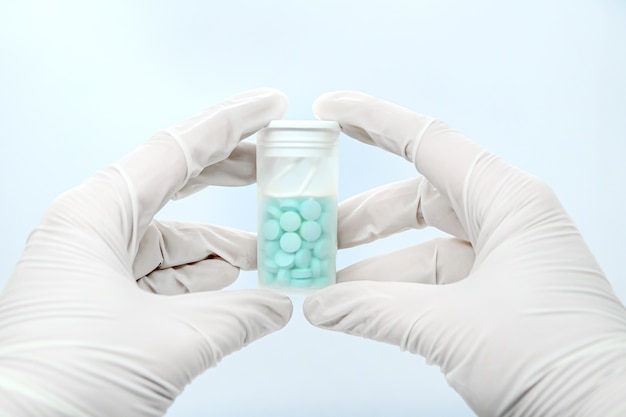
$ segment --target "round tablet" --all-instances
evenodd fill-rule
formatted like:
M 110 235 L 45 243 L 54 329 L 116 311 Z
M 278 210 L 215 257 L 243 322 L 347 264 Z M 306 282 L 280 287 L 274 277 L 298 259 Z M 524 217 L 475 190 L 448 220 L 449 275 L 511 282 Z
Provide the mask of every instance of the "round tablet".
M 311 269 L 305 268 L 295 268 L 291 270 L 291 277 L 294 279 L 308 279 L 312 277 L 312 273 Z
M 290 285 L 295 288 L 304 288 L 311 287 L 313 280 L 309 279 L 293 279 L 290 281 Z
M 279 269 L 276 278 L 280 285 L 287 285 L 289 282 L 291 278 L 290 274 L 289 269 Z
M 269 272 L 265 272 L 265 273 L 260 274 L 261 280 L 262 281 L 266 283 L 271 283 L 275 280 L 276 276 L 275 274 Z
M 321 205 L 317 201 L 313 199 L 306 199 L 300 206 L 300 213 L 305 220 L 315 220 L 320 216 L 322 209 Z
M 316 278 L 321 276 L 321 264 L 320 260 L 316 258 L 312 258 L 310 265 L 310 268 L 312 272 L 312 276 Z
M 280 243 L 276 240 L 272 240 L 274 241 L 266 241 L 261 244 L 264 249 L 263 253 L 268 256 L 272 258 L 280 248 Z
M 301 219 L 297 212 L 291 211 L 287 211 L 281 215 L 279 223 L 282 229 L 287 232 L 292 232 L 297 231 L 301 224 Z
M 284 199 L 280 201 L 279 205 L 282 210 L 285 210 L 298 211 L 299 207 L 299 203 L 297 200 L 293 199 Z
M 264 264 L 266 271 L 271 272 L 276 272 L 278 268 L 276 262 L 275 264 L 274 260 L 266 258 L 264 261 Z
M 293 232 L 289 232 L 282 235 L 280 242 L 280 246 L 282 250 L 289 253 L 293 253 L 299 250 L 302 244 L 302 240 L 298 234 Z
M 283 212 L 276 205 L 272 204 L 268 204 L 266 210 L 270 217 L 277 219 L 279 219 Z
M 330 275 L 330 269 L 329 262 L 326 260 L 321 260 L 321 271 L 322 271 L 321 275 Z
M 276 220 L 271 219 L 263 222 L 263 228 L 262 232 L 265 239 L 270 240 L 274 240 L 278 238 L 280 234 L 281 230 L 279 222 Z
M 301 224 L 300 230 L 300 236 L 305 240 L 310 242 L 319 239 L 321 235 L 322 230 L 320 224 L 314 221 L 306 221 Z
M 312 257 L 310 249 L 302 248 L 296 252 L 295 257 L 295 265 L 300 268 L 304 268 L 309 266 L 309 264 L 311 261 Z
M 292 253 L 288 253 L 283 251 L 278 251 L 274 257 L 274 261 L 276 266 L 282 268 L 290 268 L 294 265 L 295 257 Z
M 327 257 L 331 254 L 331 250 L 332 250 L 330 241 L 327 239 L 320 239 L 315 245 L 314 249 L 313 249 L 315 257 L 322 258 L 322 259 Z M 281 241 L 282 243 L 282 239 L 281 237 Z
M 323 230 L 328 231 L 332 231 L 337 229 L 337 220 L 335 216 L 332 216 L 328 213 L 323 213 L 317 221 L 322 225 Z

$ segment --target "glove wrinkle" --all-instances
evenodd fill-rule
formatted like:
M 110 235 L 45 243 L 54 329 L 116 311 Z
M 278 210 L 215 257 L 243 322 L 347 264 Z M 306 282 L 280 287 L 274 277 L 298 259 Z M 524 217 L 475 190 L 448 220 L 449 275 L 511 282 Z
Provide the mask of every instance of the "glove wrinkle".
M 246 145 L 238 146 L 240 140 L 284 114 L 288 103 L 282 93 L 268 88 L 242 93 L 171 128 L 157 134 L 136 150 L 55 200 L 27 241 L 26 249 L 0 299 L 0 385 L 10 385 L 12 391 L 0 390 L 0 414 L 47 416 L 118 416 L 155 417 L 163 414 L 188 383 L 223 357 L 284 326 L 292 315 L 292 303 L 286 296 L 260 290 L 238 291 L 213 291 L 231 283 L 242 268 L 249 270 L 256 268 L 256 236 L 251 233 L 211 225 L 153 221 L 155 215 L 185 184 L 185 179 L 202 173 L 210 162 L 224 161 L 222 174 L 211 173 L 210 181 L 232 183 L 250 182 L 254 148 Z M 181 294 L 160 297 L 154 294 Z
M 626 416 L 626 403 L 620 394 L 626 384 L 626 351 L 620 341 L 626 340 L 626 309 L 615 294 L 587 245 L 555 194 L 546 183 L 510 165 L 442 122 L 359 92 L 341 91 L 321 95 L 313 106 L 318 118 L 338 121 L 346 135 L 411 160 L 424 178 L 386 185 L 348 199 L 340 207 L 343 248 L 358 245 L 409 227 L 433 226 L 459 238 L 429 242 L 367 259 L 339 271 L 338 284 L 312 294 L 305 300 L 305 316 L 314 325 L 397 345 L 403 350 L 422 355 L 427 362 L 439 366 L 448 381 L 475 412 L 482 416 Z M 414 194 L 404 192 L 412 187 Z

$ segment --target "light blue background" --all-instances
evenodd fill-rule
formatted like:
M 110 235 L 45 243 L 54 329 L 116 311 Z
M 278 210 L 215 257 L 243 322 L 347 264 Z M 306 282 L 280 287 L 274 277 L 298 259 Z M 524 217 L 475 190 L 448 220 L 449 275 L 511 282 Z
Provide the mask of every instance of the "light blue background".
M 622 0 L 590 0 L 466 1 L 462 0 L 308 1 L 99 1 L 1 0 L 0 7 L 0 175 L 1 204 L 0 285 L 5 285 L 27 236 L 53 198 L 139 145 L 155 132 L 237 92 L 260 86 L 278 87 L 290 97 L 289 119 L 311 119 L 311 102 L 322 93 L 337 89 L 361 90 L 442 119 L 512 163 L 546 180 L 555 190 L 581 230 L 622 300 L 626 300 L 626 281 L 623 271 L 626 227 L 624 198 L 626 121 L 626 3 Z M 427 366 L 422 359 L 389 346 L 313 328 L 302 318 L 300 299 L 296 299 L 294 318 L 284 329 L 227 358 L 193 382 L 170 410 L 167 416 L 349 416 L 465 416 L 473 414 L 434 367 Z M 255 187 L 210 189 L 166 207 L 159 217 L 217 223 L 254 231 Z M 378 185 L 415 175 L 413 168 L 401 159 L 342 136 L 340 198 L 344 198 Z M 373 254 L 437 236 L 437 231 L 425 230 L 402 234 L 367 246 L 340 252 L 341 267 Z M 255 273 L 243 273 L 233 288 L 255 286 Z

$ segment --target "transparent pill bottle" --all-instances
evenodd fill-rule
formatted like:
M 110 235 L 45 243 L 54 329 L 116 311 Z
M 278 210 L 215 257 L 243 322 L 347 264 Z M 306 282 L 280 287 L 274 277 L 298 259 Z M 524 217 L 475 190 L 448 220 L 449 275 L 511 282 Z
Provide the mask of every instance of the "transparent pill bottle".
M 337 239 L 338 149 L 340 128 L 336 122 L 326 121 L 308 121 L 276 120 L 257 133 L 257 239 L 259 286 L 289 293 L 305 293 L 335 283 Z

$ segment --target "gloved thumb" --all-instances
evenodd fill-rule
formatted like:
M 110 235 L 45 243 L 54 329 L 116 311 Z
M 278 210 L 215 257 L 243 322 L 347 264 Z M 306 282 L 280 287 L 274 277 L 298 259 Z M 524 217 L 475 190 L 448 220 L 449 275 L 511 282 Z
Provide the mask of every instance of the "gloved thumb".
M 304 314 L 308 321 L 315 326 L 399 346 L 401 350 L 424 356 L 428 362 L 444 367 L 449 359 L 449 352 L 441 350 L 448 346 L 455 346 L 446 342 L 455 337 L 454 332 L 464 333 L 464 329 L 455 329 L 461 321 L 454 318 L 454 309 L 448 308 L 449 290 L 454 285 L 444 286 L 398 282 L 353 281 L 339 284 L 321 290 L 309 296 L 304 302 Z
M 225 356 L 238 350 L 260 338 L 284 327 L 291 317 L 293 308 L 289 297 L 266 290 L 239 290 L 235 291 L 203 292 L 161 298 L 163 301 L 176 303 L 171 310 L 176 326 L 176 330 L 164 335 L 168 339 L 176 341 L 174 345 L 176 350 L 170 357 L 177 357 L 186 362 L 186 368 L 192 378 L 210 367 L 214 367 Z

